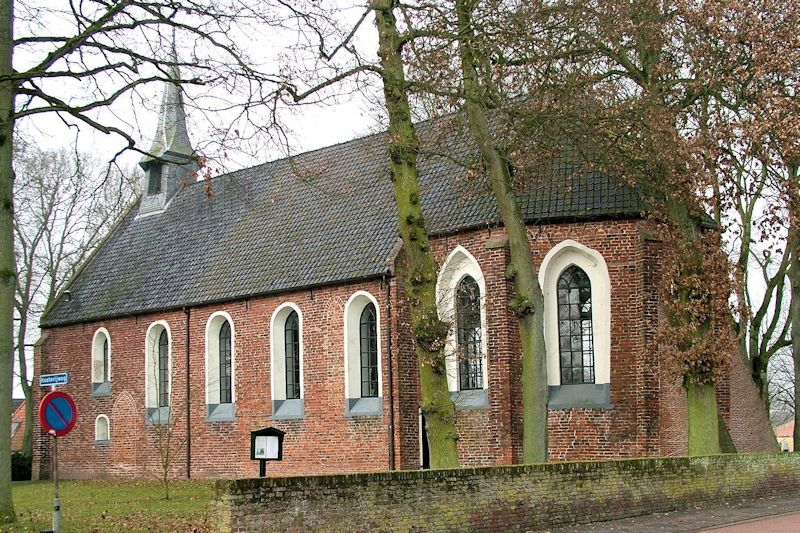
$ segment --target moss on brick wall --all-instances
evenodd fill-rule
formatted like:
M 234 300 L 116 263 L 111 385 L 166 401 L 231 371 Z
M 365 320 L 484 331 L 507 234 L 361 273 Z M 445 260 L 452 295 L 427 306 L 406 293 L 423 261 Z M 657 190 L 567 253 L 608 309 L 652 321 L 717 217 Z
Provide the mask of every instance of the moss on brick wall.
M 800 489 L 800 453 L 727 455 L 689 458 L 655 458 L 599 462 L 580 462 L 431 471 L 406 471 L 385 473 L 230 480 L 215 482 L 215 496 L 220 528 L 225 531 L 420 531 L 509 531 L 548 527 L 557 524 L 615 519 L 650 513 L 786 493 Z

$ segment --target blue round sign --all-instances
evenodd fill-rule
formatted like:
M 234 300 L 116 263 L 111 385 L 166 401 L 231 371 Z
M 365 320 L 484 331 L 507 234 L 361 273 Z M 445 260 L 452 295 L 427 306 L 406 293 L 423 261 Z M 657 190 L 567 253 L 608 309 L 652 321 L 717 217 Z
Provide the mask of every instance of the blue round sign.
M 75 424 L 77 417 L 77 409 L 73 400 L 67 393 L 60 391 L 51 391 L 43 397 L 39 407 L 39 419 L 42 426 L 45 431 L 59 437 L 66 435 L 71 431 Z

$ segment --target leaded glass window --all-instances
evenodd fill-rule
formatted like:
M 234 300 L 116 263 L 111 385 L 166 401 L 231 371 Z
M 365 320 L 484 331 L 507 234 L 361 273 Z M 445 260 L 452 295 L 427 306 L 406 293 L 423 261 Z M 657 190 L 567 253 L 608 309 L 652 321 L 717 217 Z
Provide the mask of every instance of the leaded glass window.
M 232 368 L 231 357 L 232 353 L 231 346 L 231 330 L 229 322 L 225 321 L 220 328 L 219 333 L 219 354 L 220 404 L 232 402 Z
M 361 397 L 378 397 L 378 342 L 376 309 L 373 303 L 369 303 L 363 310 L 360 317 L 360 336 L 361 386 Z
M 557 292 L 559 327 L 559 343 L 561 384 L 569 384 L 594 383 L 594 347 L 592 319 L 591 284 L 586 272 L 573 264 L 565 270 L 558 279 Z
M 299 352 L 300 348 L 299 327 L 298 315 L 296 311 L 292 311 L 286 319 L 284 328 L 285 356 L 286 390 L 286 399 L 300 399 L 300 361 Z
M 471 276 L 465 276 L 459 283 L 456 290 L 457 347 L 459 360 L 459 384 L 461 390 L 471 390 L 483 388 L 482 332 L 481 325 L 480 300 L 481 296 L 478 284 Z
M 102 376 L 102 382 L 106 382 L 110 381 L 109 362 L 109 342 L 107 337 L 103 341 L 102 356 L 102 363 L 103 367 Z
M 158 342 L 158 382 L 157 386 L 158 402 L 159 407 L 169 407 L 169 345 L 167 331 L 162 329 Z

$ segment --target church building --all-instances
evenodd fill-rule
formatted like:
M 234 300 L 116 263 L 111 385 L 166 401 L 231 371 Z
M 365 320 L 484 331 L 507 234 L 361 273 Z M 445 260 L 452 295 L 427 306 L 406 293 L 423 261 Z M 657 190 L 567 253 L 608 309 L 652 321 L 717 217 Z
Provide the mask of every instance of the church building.
M 283 460 L 269 465 L 268 475 L 283 475 L 411 469 L 426 467 L 427 446 L 420 406 L 420 382 L 403 282 L 403 247 L 398 235 L 385 132 L 216 177 L 208 184 L 195 181 L 198 163 L 188 135 L 180 88 L 168 83 L 151 156 L 142 161 L 144 176 L 141 196 L 41 318 L 42 336 L 35 350 L 35 373 L 70 372 L 69 384 L 60 388 L 74 396 L 79 414 L 75 429 L 59 442 L 59 472 L 65 478 L 149 475 L 170 458 L 175 477 L 238 477 L 258 475 L 258 463 L 250 460 L 250 431 L 271 426 L 285 432 Z M 547 166 L 520 198 L 545 299 L 550 459 L 555 461 L 686 454 L 687 431 L 685 392 L 659 359 L 654 340 L 659 316 L 659 270 L 663 246 L 637 191 L 584 166 L 576 154 L 564 153 Z M 451 327 L 446 349 L 449 388 L 456 407 L 459 456 L 462 465 L 506 465 L 521 461 L 522 432 L 521 350 L 516 319 L 507 305 L 515 290 L 506 273 L 510 253 L 493 197 L 459 161 L 477 161 L 477 155 L 458 134 L 444 132 L 441 119 L 419 124 L 421 196 L 439 270 L 437 292 L 440 315 Z M 745 369 L 733 358 L 725 378 L 718 383 L 719 407 L 739 451 L 766 449 L 757 430 L 759 413 L 748 402 L 756 392 Z M 36 425 L 33 477 L 47 477 L 50 463 L 50 438 Z

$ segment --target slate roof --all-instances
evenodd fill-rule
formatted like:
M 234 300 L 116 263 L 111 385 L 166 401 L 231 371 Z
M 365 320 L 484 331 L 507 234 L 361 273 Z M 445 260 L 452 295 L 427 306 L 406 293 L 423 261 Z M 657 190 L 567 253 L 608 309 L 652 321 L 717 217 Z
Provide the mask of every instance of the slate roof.
M 389 271 L 392 251 L 399 241 L 386 146 L 386 133 L 381 133 L 213 178 L 211 196 L 206 196 L 202 182 L 181 189 L 161 214 L 139 217 L 135 205 L 68 286 L 70 299 L 62 295 L 40 321 L 42 328 L 235 299 L 351 280 L 377 277 Z M 477 161 L 474 151 L 456 135 L 442 135 L 435 122 L 428 121 L 417 126 L 423 147 L 419 162 L 423 207 L 431 235 L 499 224 L 496 204 L 483 183 L 470 174 L 462 163 Z M 584 172 L 582 163 L 566 153 L 552 161 L 521 196 L 525 217 L 531 221 L 547 221 L 639 216 L 643 206 L 639 194 L 594 171 Z

